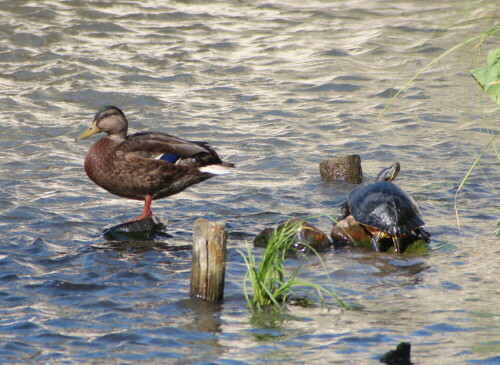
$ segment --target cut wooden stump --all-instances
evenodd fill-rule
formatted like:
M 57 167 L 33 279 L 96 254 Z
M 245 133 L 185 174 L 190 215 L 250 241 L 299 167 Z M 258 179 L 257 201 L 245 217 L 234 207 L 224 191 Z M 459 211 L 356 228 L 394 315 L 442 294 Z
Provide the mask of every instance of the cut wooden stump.
M 331 158 L 324 161 L 319 164 L 320 174 L 323 181 L 329 182 L 341 180 L 356 184 L 361 184 L 363 177 L 361 166 L 361 159 L 359 155 L 347 155 Z
M 214 303 L 219 303 L 223 301 L 226 260 L 226 245 L 227 235 L 224 222 L 214 222 L 201 218 L 195 221 L 193 229 L 193 241 L 192 266 L 190 292 L 190 297 L 194 299 L 199 299 Z

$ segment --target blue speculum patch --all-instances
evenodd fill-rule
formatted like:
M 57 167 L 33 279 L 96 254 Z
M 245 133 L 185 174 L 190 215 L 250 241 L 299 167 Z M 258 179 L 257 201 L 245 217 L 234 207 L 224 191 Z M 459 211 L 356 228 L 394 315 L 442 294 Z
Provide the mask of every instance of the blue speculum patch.
M 179 156 L 173 153 L 169 153 L 162 155 L 160 158 L 160 160 L 162 160 L 166 161 L 170 163 L 175 163 L 179 158 Z

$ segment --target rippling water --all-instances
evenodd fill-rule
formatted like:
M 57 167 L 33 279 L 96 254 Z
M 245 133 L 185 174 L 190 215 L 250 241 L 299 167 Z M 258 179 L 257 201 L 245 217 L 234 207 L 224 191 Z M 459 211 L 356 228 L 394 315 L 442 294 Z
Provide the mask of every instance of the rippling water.
M 461 1 L 272 1 L 268 2 L 140 1 L 3 1 L 0 11 L 0 155 L 0 268 L 0 362 L 5 363 L 316 363 L 377 363 L 377 358 L 403 340 L 413 343 L 413 361 L 426 364 L 499 363 L 498 312 L 498 238 L 495 234 L 499 209 L 500 168 L 492 147 L 485 153 L 458 196 L 459 230 L 454 212 L 454 195 L 458 185 L 497 127 L 498 108 L 485 97 L 468 74 L 476 49 L 462 49 L 417 78 L 379 118 L 391 94 L 431 59 L 460 42 L 491 27 L 498 6 L 493 0 L 460 15 Z M 290 217 L 339 213 L 339 205 L 354 186 L 320 182 L 317 164 L 328 157 L 360 153 L 367 182 L 383 167 L 400 160 L 402 170 L 398 182 L 417 199 L 433 238 L 431 253 L 419 257 L 376 255 L 370 252 L 327 252 L 322 255 L 340 297 L 362 309 L 346 311 L 291 307 L 288 317 L 252 319 L 245 305 L 242 288 L 243 264 L 237 251 L 260 230 Z M 173 197 L 153 203 L 153 212 L 169 225 L 170 239 L 115 248 L 102 239 L 102 229 L 139 215 L 142 203 L 116 198 L 89 182 L 82 168 L 84 156 L 92 141 L 74 142 L 74 137 L 88 125 L 101 105 L 117 105 L 127 113 L 132 130 L 159 130 L 194 140 L 208 140 L 226 160 L 238 165 L 238 174 L 214 178 Z M 193 221 L 199 216 L 226 221 L 229 232 L 226 298 L 221 308 L 208 308 L 188 300 L 191 251 L 173 248 L 189 244 Z M 313 258 L 304 264 L 302 275 L 321 284 L 327 283 L 320 265 Z M 312 221 L 327 233 L 333 224 L 325 217 Z M 488 39 L 483 46 L 485 51 L 499 46 Z

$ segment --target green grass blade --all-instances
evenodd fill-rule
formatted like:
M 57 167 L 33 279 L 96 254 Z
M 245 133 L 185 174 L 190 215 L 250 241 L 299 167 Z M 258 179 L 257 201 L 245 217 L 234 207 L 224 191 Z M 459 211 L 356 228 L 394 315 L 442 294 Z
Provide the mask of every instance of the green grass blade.
M 470 175 L 472 171 L 479 162 L 479 161 L 486 151 L 494 141 L 498 135 L 499 134 L 494 134 L 488 143 L 483 148 L 469 169 L 466 174 L 461 183 L 455 192 L 454 201 L 455 214 L 459 230 L 460 232 L 461 228 L 458 210 L 457 199 L 459 193 L 462 188 Z

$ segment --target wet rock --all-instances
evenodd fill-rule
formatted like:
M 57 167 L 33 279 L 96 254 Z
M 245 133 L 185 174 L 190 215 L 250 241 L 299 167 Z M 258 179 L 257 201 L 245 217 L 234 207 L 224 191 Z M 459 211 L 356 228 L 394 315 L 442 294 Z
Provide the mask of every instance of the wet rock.
M 361 164 L 361 159 L 359 155 L 347 155 L 345 156 L 335 157 L 324 161 L 319 164 L 320 174 L 323 181 L 330 182 L 340 180 L 356 184 L 360 184 L 363 179 Z
M 256 247 L 260 247 L 265 248 L 271 236 L 274 231 L 274 228 L 266 228 L 262 230 L 255 236 L 253 242 Z
M 410 358 L 411 356 L 411 344 L 407 342 L 402 342 L 397 346 L 396 350 L 391 350 L 384 354 L 380 360 L 380 362 L 389 365 L 413 365 Z
M 346 246 L 357 247 L 371 250 L 371 236 L 363 226 L 355 220 L 353 216 L 348 216 L 337 223 L 331 232 L 331 237 L 333 241 L 333 245 L 336 249 L 346 247 Z M 419 237 L 413 234 L 409 234 L 402 237 L 401 244 L 401 252 L 408 254 L 422 254 L 429 251 L 429 247 L 428 242 L 425 238 Z M 380 242 L 380 251 L 389 253 L 393 251 L 393 243 L 391 238 L 383 238 Z
M 157 218 L 153 216 L 149 218 L 124 223 L 105 229 L 102 236 L 107 240 L 129 241 L 134 240 L 153 240 L 159 235 L 164 234 L 166 226 Z
M 359 246 L 368 248 L 370 247 L 371 237 L 362 226 L 352 216 L 348 216 L 338 222 L 331 232 L 331 237 L 334 243 L 334 247 L 339 247 L 348 245 Z
M 276 228 L 279 230 L 291 224 L 297 224 L 297 232 L 294 238 L 295 241 L 293 245 L 295 248 L 301 251 L 306 251 L 307 249 L 306 244 L 319 252 L 324 251 L 330 247 L 330 242 L 326 234 L 314 226 L 306 222 L 299 225 L 298 223 L 300 219 L 295 217 L 280 225 Z M 269 240 L 275 229 L 273 228 L 266 228 L 260 232 L 254 239 L 254 245 L 258 247 L 266 247 Z

